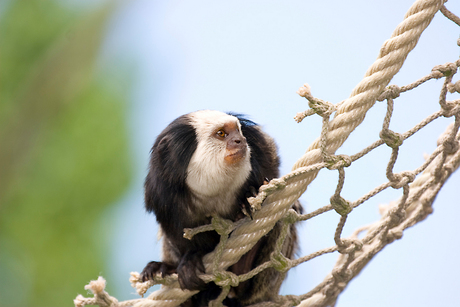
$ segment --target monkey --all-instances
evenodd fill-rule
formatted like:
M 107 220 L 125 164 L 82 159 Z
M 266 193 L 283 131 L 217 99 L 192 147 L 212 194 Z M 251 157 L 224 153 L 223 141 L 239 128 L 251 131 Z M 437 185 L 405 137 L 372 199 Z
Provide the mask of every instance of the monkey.
M 177 272 L 179 283 L 182 289 L 201 290 L 180 306 L 207 306 L 209 301 L 215 299 L 220 293 L 221 289 L 213 283 L 205 283 L 197 276 L 205 272 L 202 257 L 215 249 L 221 237 L 214 231 L 199 233 L 190 240 L 183 237 L 184 228 L 193 228 L 210 223 L 213 215 L 234 221 L 245 218 L 245 213 L 250 215 L 251 211 L 247 198 L 255 195 L 259 188 L 270 180 L 279 177 L 280 160 L 275 142 L 269 135 L 262 131 L 261 127 L 243 115 L 210 110 L 202 110 L 183 115 L 171 122 L 157 137 L 151 150 L 149 168 L 145 181 L 145 207 L 147 212 L 155 214 L 163 237 L 162 262 L 150 261 L 140 275 L 144 282 L 159 273 L 163 276 Z M 285 274 L 269 268 L 231 290 L 224 302 L 225 306 L 243 306 L 274 299 L 277 295 Z M 227 270 L 238 275 L 246 273 L 269 259 L 281 230 L 281 225 L 279 221 L 272 230 L 258 241 L 253 248 Z M 290 224 L 289 234 L 283 245 L 282 251 L 285 256 L 292 259 L 297 250 L 297 238 L 296 225 Z M 298 201 L 292 206 L 298 213 L 302 213 L 302 207 Z

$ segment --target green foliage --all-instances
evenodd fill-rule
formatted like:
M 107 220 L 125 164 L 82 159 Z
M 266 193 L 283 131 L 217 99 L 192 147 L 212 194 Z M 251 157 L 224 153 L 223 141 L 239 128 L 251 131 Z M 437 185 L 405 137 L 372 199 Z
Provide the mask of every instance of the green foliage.
M 112 10 L 105 6 L 83 17 L 71 12 L 56 1 L 44 0 L 36 1 L 18 0 L 8 3 L 0 23 L 0 135 L 0 306 L 68 306 L 89 280 L 97 277 L 104 268 L 105 247 L 103 243 L 104 236 L 99 225 L 108 206 L 119 198 L 128 185 L 130 177 L 127 136 L 124 116 L 126 105 L 122 95 L 110 91 L 101 80 L 93 76 L 93 65 L 103 36 L 105 24 Z

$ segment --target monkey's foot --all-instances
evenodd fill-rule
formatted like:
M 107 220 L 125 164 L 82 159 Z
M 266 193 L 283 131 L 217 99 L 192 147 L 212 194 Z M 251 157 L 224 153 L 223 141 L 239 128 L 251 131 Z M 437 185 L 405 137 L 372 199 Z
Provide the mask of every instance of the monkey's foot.
M 146 266 L 141 273 L 141 277 L 143 282 L 147 281 L 155 278 L 153 277 L 159 273 L 160 273 L 163 278 L 167 275 L 171 274 L 176 273 L 176 267 L 172 265 L 162 262 L 150 261 Z
M 177 268 L 178 278 L 179 283 L 182 289 L 195 290 L 201 290 L 205 289 L 206 283 L 197 276 L 200 274 L 205 274 L 205 269 L 202 260 L 202 255 L 199 253 L 194 253 L 190 252 L 185 254 Z

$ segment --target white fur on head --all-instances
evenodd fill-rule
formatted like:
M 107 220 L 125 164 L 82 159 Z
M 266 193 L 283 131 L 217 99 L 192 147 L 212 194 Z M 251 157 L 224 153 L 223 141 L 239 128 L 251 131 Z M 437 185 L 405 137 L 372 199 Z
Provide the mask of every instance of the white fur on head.
M 239 131 L 241 134 L 241 125 L 236 117 L 217 111 L 204 110 L 195 112 L 189 114 L 189 118 L 192 125 L 195 129 L 197 140 L 197 146 L 196 150 L 192 156 L 188 166 L 186 183 L 197 199 L 199 207 L 204 206 L 202 209 L 210 214 L 215 213 L 225 214 L 225 210 L 230 210 L 230 204 L 233 204 L 237 193 L 247 179 L 251 171 L 250 156 L 250 150 L 247 146 L 247 152 L 244 158 L 240 161 L 234 164 L 230 165 L 224 161 L 226 150 L 226 142 L 220 140 L 214 136 L 217 130 L 221 128 L 227 123 L 236 123 Z

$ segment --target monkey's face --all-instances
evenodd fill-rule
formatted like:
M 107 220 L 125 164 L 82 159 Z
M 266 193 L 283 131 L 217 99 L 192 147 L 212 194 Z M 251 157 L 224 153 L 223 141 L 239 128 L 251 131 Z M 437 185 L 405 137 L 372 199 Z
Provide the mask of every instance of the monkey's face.
M 187 184 L 192 191 L 196 194 L 204 196 L 215 196 L 231 190 L 234 191 L 242 186 L 248 177 L 251 170 L 250 157 L 250 150 L 247 144 L 246 140 L 241 131 L 241 125 L 236 117 L 223 113 L 215 111 L 199 111 L 191 114 L 190 118 L 196 132 L 197 138 L 197 147 L 190 161 L 187 171 Z
M 239 126 L 239 122 L 232 122 L 230 121 L 221 126 L 213 136 L 219 141 L 224 143 L 226 147 L 224 161 L 230 166 L 237 163 L 241 161 L 245 158 L 248 153 L 248 148 L 246 138 L 242 135 L 241 130 Z

